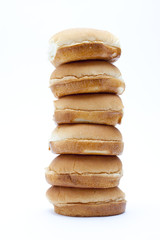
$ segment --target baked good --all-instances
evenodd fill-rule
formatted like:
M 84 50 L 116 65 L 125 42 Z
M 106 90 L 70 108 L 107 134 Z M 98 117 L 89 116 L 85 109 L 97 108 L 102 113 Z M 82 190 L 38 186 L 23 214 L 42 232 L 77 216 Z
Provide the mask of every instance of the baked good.
M 52 185 L 59 186 L 69 187 L 88 188 L 109 188 L 113 187 L 118 186 L 120 179 L 122 176 L 122 164 L 120 160 L 117 156 L 112 156 L 80 155 L 60 155 L 54 159 L 46 170 L 45 174 L 47 182 Z
M 82 62 L 77 62 L 65 64 L 60 66 L 55 69 L 51 75 L 50 80 L 50 86 L 51 90 L 56 97 L 60 97 L 68 95 L 83 93 L 99 93 L 103 92 L 108 93 L 122 94 L 125 88 L 125 84 L 121 76 L 121 74 L 117 67 L 114 66 L 114 65 L 104 61 L 84 61 Z
M 98 30 L 94 29 L 77 28 L 75 29 L 68 29 L 60 32 L 51 37 L 49 44 L 49 59 L 52 64 L 56 67 L 64 63 L 83 60 L 96 59 L 114 61 L 121 56 L 121 50 L 118 38 L 112 34 L 107 31 Z
M 56 213 L 63 215 L 72 216 L 88 217 L 99 216 L 104 216 L 115 215 L 123 213 L 125 211 L 126 203 L 124 194 L 118 187 L 105 189 L 94 189 L 90 188 L 88 189 L 80 188 L 76 188 L 58 187 L 52 186 L 46 193 L 47 197 L 52 204 L 54 205 L 54 209 Z
M 62 124 L 64 125 L 59 125 L 52 133 L 51 138 L 49 142 L 50 149 L 55 153 L 60 154 L 73 154 L 94 155 L 118 155 L 122 153 L 123 149 L 122 135 L 118 129 L 112 126 L 93 124 Z
M 116 125 L 117 123 L 121 123 L 121 121 L 123 114 L 123 105 L 121 100 L 119 96 L 114 94 L 107 94 L 104 93 L 100 94 L 83 94 L 66 96 L 59 99 L 54 102 L 55 108 L 54 118 L 55 120 L 58 124 L 71 123 L 94 123 L 99 124 Z

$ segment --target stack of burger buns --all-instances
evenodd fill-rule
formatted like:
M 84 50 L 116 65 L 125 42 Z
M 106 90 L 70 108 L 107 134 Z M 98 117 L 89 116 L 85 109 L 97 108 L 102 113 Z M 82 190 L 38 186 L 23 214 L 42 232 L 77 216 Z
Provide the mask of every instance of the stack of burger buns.
M 50 79 L 50 87 L 55 97 L 59 98 L 54 102 L 55 108 L 54 119 L 58 125 L 52 133 L 49 143 L 50 150 L 59 155 L 54 159 L 46 170 L 45 176 L 48 183 L 52 185 L 47 192 L 47 197 L 54 206 L 55 212 L 63 215 L 74 216 L 106 216 L 120 214 L 125 211 L 126 203 L 124 193 L 117 187 L 122 176 L 122 164 L 117 155 L 121 154 L 123 150 L 123 142 L 121 133 L 114 125 L 120 124 L 123 116 L 123 104 L 119 96 L 125 90 L 125 84 L 122 79 L 121 74 L 117 67 L 110 63 L 120 57 L 121 51 L 118 38 L 106 31 L 91 29 L 69 29 L 56 34 L 50 40 L 49 58 L 51 62 L 56 68 L 53 72 Z

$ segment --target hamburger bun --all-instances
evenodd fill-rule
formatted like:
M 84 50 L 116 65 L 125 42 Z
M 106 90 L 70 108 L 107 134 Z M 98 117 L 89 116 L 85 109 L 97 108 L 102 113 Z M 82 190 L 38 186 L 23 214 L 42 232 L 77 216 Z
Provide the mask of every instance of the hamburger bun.
M 52 36 L 49 42 L 49 59 L 52 64 L 56 67 L 64 63 L 76 61 L 95 59 L 105 60 L 110 61 L 114 61 L 121 56 L 121 50 L 118 38 L 112 34 L 106 31 L 91 29 L 80 28 L 78 29 L 70 29 L 62 31 Z
M 46 195 L 50 202 L 54 205 L 54 209 L 56 213 L 63 215 L 70 216 L 88 217 L 99 216 L 107 216 L 120 214 L 124 212 L 125 210 L 126 205 L 125 196 L 124 194 L 118 187 L 105 189 L 96 189 L 88 188 L 90 189 L 79 188 L 75 188 L 57 187 L 53 186 L 47 191 Z
M 59 99 L 54 102 L 55 108 L 54 118 L 55 120 L 58 124 L 71 123 L 94 123 L 99 124 L 116 125 L 117 123 L 121 123 L 121 121 L 123 114 L 123 105 L 121 100 L 119 96 L 114 94 L 107 94 L 103 93 L 105 94 L 88 94 L 72 95 L 63 97 Z
M 50 80 L 50 86 L 51 90 L 56 97 L 61 97 L 67 95 L 77 94 L 82 93 L 101 93 L 99 92 L 109 93 L 122 94 L 125 88 L 125 84 L 122 79 L 121 74 L 118 68 L 111 64 L 107 62 L 103 61 L 85 61 L 81 62 L 77 62 L 65 64 L 60 66 L 55 69 L 51 75 Z
M 110 188 L 118 186 L 120 179 L 122 176 L 122 164 L 119 158 L 115 156 L 97 156 L 91 155 L 93 156 L 87 155 L 60 155 L 54 159 L 46 170 L 45 174 L 47 182 L 52 185 L 59 186 L 69 187 L 88 188 Z
M 59 154 L 72 154 L 93 155 L 118 155 L 122 153 L 123 149 L 122 135 L 118 129 L 112 126 L 93 124 L 65 124 L 63 125 L 59 125 L 52 133 L 51 138 L 49 142 L 50 148 L 54 153 Z

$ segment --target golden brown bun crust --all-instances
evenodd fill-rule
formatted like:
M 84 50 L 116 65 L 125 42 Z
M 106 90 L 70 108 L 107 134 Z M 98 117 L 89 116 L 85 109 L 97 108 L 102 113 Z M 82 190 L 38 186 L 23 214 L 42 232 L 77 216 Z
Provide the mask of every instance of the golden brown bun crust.
M 80 95 L 74 95 L 63 97 L 54 102 L 55 104 L 55 110 L 54 117 L 55 121 L 59 124 L 70 123 L 94 123 L 99 124 L 116 125 L 117 123 L 121 123 L 121 121 L 123 114 L 123 105 L 121 100 L 118 95 L 112 94 L 82 94 Z
M 79 140 L 81 141 L 75 140 L 61 140 L 63 141 L 51 142 L 49 143 L 51 151 L 57 154 L 75 154 L 101 155 L 120 155 L 123 151 L 124 144 L 120 141 L 93 141 Z
M 50 87 L 53 93 L 56 97 L 60 97 L 68 95 L 83 93 L 97 93 L 104 92 L 111 93 L 122 94 L 125 88 L 125 84 L 122 79 L 120 71 L 113 65 L 107 62 L 103 61 L 85 61 L 83 62 L 77 62 L 65 64 L 58 67 L 52 74 L 50 78 Z
M 47 192 L 47 197 L 52 204 L 54 204 L 55 210 L 58 214 L 60 214 L 70 216 L 106 216 L 119 214 L 124 212 L 125 211 L 126 203 L 124 194 L 119 188 L 115 187 L 116 188 L 100 189 L 92 189 L 74 188 L 54 187 L 52 186 Z
M 56 158 L 55 158 L 46 170 L 46 174 L 45 174 L 47 182 L 52 185 L 59 186 L 73 187 L 86 188 L 106 188 L 118 186 L 120 179 L 122 175 L 122 164 L 119 158 L 115 156 L 100 156 L 68 155 L 60 155 Z
M 50 62 L 56 67 L 57 67 L 62 64 L 70 62 L 85 60 L 97 60 L 97 59 L 101 60 L 112 61 L 112 62 L 117 60 L 120 57 L 121 53 L 121 49 L 116 47 L 108 46 L 110 45 L 105 45 L 102 43 L 81 43 L 83 44 L 79 44 L 71 46 L 62 47 L 58 49 L 55 58 Z
M 55 97 L 62 97 L 68 95 L 86 93 L 112 93 L 117 94 L 119 95 L 123 93 L 125 88 L 125 83 L 118 79 L 113 78 L 109 77 L 94 77 L 93 76 L 91 80 L 89 76 L 89 78 L 81 81 L 68 82 L 64 83 L 55 83 L 55 84 L 50 86 L 50 88 Z
M 112 34 L 106 31 L 99 30 L 93 29 L 84 29 L 86 28 L 80 29 L 71 29 L 65 30 L 54 35 L 50 40 L 50 46 L 55 45 L 54 50 L 53 52 L 51 49 L 49 56 L 50 61 L 57 67 L 61 64 L 69 62 L 76 61 L 92 59 L 101 59 L 114 61 L 121 55 L 121 51 L 118 38 L 116 37 Z
M 54 209 L 57 214 L 68 216 L 77 217 L 92 217 L 105 216 L 109 216 L 118 215 L 124 213 L 126 208 L 126 201 L 121 201 L 123 202 L 117 202 L 98 204 L 100 205 L 92 204 L 70 204 L 63 206 L 54 206 Z
M 104 111 L 86 111 L 68 110 L 56 110 L 54 114 L 54 119 L 58 124 L 75 123 L 88 123 L 103 124 L 115 126 L 116 124 L 120 124 L 123 116 L 123 112 L 119 111 L 118 112 Z

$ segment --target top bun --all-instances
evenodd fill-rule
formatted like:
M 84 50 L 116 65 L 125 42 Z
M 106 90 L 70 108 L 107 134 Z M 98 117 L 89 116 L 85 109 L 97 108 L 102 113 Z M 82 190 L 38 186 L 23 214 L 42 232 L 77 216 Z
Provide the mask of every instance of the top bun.
M 103 93 L 99 94 L 81 94 L 65 96 L 55 101 L 54 100 L 55 109 L 58 110 L 69 109 L 76 110 L 95 111 L 101 111 L 108 110 L 115 111 L 119 111 L 123 109 L 123 105 L 121 100 L 119 96 L 114 94 L 110 94 Z
M 64 63 L 76 61 L 86 60 L 93 59 L 99 59 L 109 61 L 115 61 L 121 55 L 121 51 L 119 42 L 118 38 L 109 32 L 100 30 L 83 28 L 77 29 L 71 29 L 65 30 L 56 34 L 50 39 L 49 44 L 49 59 L 56 67 Z
M 85 77 L 92 76 L 100 76 L 98 77 L 105 75 L 110 76 L 114 78 L 122 80 L 121 72 L 120 71 L 117 67 L 110 63 L 105 61 L 83 61 L 79 62 L 75 62 L 62 65 L 56 68 L 52 73 L 50 79 L 50 85 L 52 85 L 52 81 L 53 79 L 54 81 L 53 82 L 63 80 L 72 79 L 79 79 Z
M 90 189 L 80 188 L 74 188 L 58 187 L 52 186 L 52 187 L 48 189 L 47 194 L 48 199 L 54 204 L 59 204 L 76 203 L 80 203 L 99 202 L 108 202 L 113 201 L 124 200 L 125 196 L 123 192 L 117 187 L 105 189 L 96 189 L 88 188 Z
M 93 140 L 112 141 L 122 141 L 122 136 L 119 130 L 116 128 L 112 126 L 103 125 L 91 124 L 62 124 L 64 125 L 60 125 L 52 132 L 51 141 L 60 141 L 66 139 L 82 139 Z
M 59 32 L 50 38 L 49 42 L 50 44 L 53 43 L 57 45 L 57 47 L 59 47 L 77 44 L 88 41 L 89 42 L 102 42 L 107 45 L 121 48 L 120 47 L 119 39 L 108 31 L 94 29 L 86 28 L 72 28 L 74 29 L 69 29 Z
M 77 173 L 75 174 L 94 173 L 105 173 L 109 174 L 120 173 L 122 170 L 122 164 L 120 160 L 117 156 L 111 156 L 81 155 L 68 155 L 70 154 L 64 155 L 60 155 L 53 160 L 49 166 L 48 170 L 51 171 L 61 174 L 72 173 L 70 174 Z

